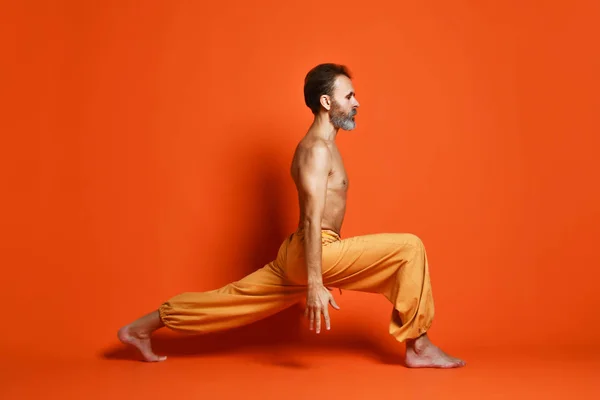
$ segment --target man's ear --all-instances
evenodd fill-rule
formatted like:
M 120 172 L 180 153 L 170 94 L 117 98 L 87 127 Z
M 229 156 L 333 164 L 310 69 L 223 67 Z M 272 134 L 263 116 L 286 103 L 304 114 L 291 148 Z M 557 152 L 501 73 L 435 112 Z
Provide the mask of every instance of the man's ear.
M 320 103 L 328 112 L 331 108 L 331 100 L 329 96 L 327 95 L 322 95 L 320 98 Z

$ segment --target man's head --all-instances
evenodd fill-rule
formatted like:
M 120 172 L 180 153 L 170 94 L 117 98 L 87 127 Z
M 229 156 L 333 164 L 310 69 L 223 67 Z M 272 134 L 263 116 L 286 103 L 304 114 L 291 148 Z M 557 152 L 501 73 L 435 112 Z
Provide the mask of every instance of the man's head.
M 356 99 L 350 73 L 346 67 L 342 65 L 329 63 L 318 65 L 309 71 L 305 78 L 304 91 L 305 102 L 315 116 L 322 112 L 327 113 L 334 127 L 346 130 L 351 130 L 355 128 L 356 124 L 354 120 L 359 104 Z

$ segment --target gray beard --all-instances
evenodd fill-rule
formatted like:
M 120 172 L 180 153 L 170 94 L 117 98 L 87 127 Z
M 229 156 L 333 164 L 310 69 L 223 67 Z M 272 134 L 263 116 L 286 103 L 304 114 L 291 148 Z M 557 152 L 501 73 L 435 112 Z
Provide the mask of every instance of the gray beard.
M 334 112 L 330 114 L 330 119 L 333 125 L 337 129 L 342 129 L 347 131 L 352 130 L 356 127 L 356 123 L 353 117 L 355 113 L 351 112 L 348 116 L 342 113 L 338 113 L 334 111 Z

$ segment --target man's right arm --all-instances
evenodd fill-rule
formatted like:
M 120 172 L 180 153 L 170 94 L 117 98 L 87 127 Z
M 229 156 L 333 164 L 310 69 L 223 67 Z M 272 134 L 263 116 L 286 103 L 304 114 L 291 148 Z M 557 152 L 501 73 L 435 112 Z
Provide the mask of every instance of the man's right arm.
M 328 179 L 331 168 L 331 154 L 326 144 L 317 142 L 300 158 L 299 173 L 299 179 L 304 221 L 302 221 L 305 233 L 305 254 L 308 282 L 307 305 L 305 314 L 309 318 L 311 331 L 316 321 L 316 332 L 320 333 L 321 323 L 321 314 L 323 314 L 327 329 L 330 329 L 330 322 L 328 308 L 330 301 L 334 308 L 339 309 L 332 295 L 323 285 L 322 270 L 322 257 L 321 224 L 325 207 Z
M 321 254 L 321 225 L 325 206 L 327 187 L 327 182 L 331 165 L 331 157 L 329 149 L 325 144 L 318 142 L 307 150 L 301 159 L 299 175 L 302 204 L 304 219 L 302 222 L 305 234 L 305 255 L 308 278 L 308 285 L 322 285 Z

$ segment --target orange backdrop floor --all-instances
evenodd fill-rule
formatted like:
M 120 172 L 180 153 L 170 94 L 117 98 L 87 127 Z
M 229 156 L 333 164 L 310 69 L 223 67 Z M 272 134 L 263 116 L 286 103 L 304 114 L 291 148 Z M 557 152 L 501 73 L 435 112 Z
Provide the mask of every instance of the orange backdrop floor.
M 10 356 L 1 361 L 1 399 L 166 399 L 170 398 L 253 399 L 375 399 L 379 398 L 422 399 L 564 399 L 575 397 L 585 399 L 600 399 L 600 365 L 598 349 L 572 348 L 498 348 L 454 347 L 450 351 L 466 359 L 468 364 L 465 368 L 453 370 L 411 370 L 401 364 L 403 350 L 391 351 L 379 347 L 363 337 L 339 339 L 332 337 L 309 340 L 313 343 L 291 343 L 256 341 L 227 347 L 227 343 L 193 338 L 185 338 L 156 340 L 156 351 L 169 356 L 167 362 L 154 364 L 137 361 L 136 353 L 118 346 L 106 350 L 92 358 L 43 358 Z

